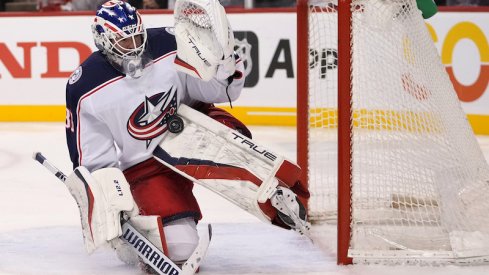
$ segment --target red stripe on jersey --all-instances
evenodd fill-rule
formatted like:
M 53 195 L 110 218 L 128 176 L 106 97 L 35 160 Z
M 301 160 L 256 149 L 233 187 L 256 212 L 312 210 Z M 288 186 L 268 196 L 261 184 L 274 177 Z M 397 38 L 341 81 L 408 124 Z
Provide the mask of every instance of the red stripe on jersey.
M 79 164 L 81 167 L 82 163 L 82 156 L 80 131 L 81 120 L 80 113 L 80 107 L 83 100 L 93 94 L 110 84 L 114 82 L 124 78 L 126 76 L 119 76 L 104 83 L 93 89 L 89 92 L 81 97 L 78 102 L 77 107 L 77 116 L 78 120 L 77 127 L 77 146 L 79 157 Z
M 154 64 L 155 63 L 171 55 L 177 54 L 176 53 L 176 51 L 171 51 L 173 52 L 170 52 L 154 60 Z
M 182 60 L 176 56 L 174 63 L 178 65 L 193 71 L 200 77 L 198 78 L 202 78 L 196 69 L 192 66 Z

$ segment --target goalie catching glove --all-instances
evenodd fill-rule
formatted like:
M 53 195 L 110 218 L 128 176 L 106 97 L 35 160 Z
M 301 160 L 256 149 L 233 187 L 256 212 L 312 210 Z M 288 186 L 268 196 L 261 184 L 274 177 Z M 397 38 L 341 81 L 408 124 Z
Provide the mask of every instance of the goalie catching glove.
M 121 222 L 121 212 L 125 212 L 130 217 L 138 215 L 139 211 L 130 191 L 129 186 L 121 170 L 117 168 L 104 168 L 90 173 L 85 167 L 81 166 L 75 169 L 65 182 L 71 194 L 77 202 L 80 213 L 84 241 L 86 249 L 89 254 L 99 247 L 122 235 Z
M 176 69 L 195 77 L 207 81 L 215 77 L 221 80 L 225 80 L 236 72 L 236 62 L 234 52 L 234 37 L 232 29 L 229 23 L 224 9 L 218 0 L 177 0 L 175 4 L 174 14 L 175 24 L 175 34 L 177 46 L 177 56 L 175 60 Z

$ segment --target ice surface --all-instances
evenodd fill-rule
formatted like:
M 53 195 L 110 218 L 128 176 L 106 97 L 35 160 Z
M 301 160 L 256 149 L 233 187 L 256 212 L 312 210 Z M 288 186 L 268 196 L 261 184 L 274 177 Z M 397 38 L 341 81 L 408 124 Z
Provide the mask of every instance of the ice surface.
M 66 172 L 72 169 L 65 143 L 64 128 L 62 123 L 0 123 L 0 274 L 143 274 L 135 267 L 125 265 L 118 261 L 114 253 L 108 249 L 102 249 L 89 256 L 84 251 L 78 213 L 76 205 L 65 187 L 45 169 L 31 159 L 33 151 L 40 151 L 54 164 Z M 204 214 L 203 223 L 212 223 L 214 231 L 213 240 L 199 274 L 273 274 L 378 275 L 404 274 L 429 275 L 489 275 L 489 266 L 462 267 L 458 266 L 430 267 L 396 266 L 336 266 L 334 229 L 325 233 L 324 242 L 313 244 L 307 239 L 292 232 L 261 223 L 257 219 L 208 191 L 196 186 L 195 191 Z M 255 139 L 290 158 L 295 160 L 295 128 L 275 127 L 251 127 Z M 489 159 L 489 137 L 478 137 L 487 159 Z

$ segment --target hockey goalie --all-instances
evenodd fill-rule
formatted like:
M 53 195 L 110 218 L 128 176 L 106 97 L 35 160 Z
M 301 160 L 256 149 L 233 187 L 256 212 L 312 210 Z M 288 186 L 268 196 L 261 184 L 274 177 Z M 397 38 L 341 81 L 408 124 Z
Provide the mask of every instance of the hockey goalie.
M 299 181 L 300 167 L 251 139 L 251 134 L 245 125 L 224 110 L 214 107 L 214 103 L 230 102 L 238 98 L 244 85 L 243 63 L 234 50 L 233 33 L 223 8 L 217 0 L 177 0 L 175 8 L 175 27 L 145 29 L 138 11 L 128 3 L 121 1 L 108 1 L 98 8 L 92 26 L 93 38 L 98 49 L 77 68 L 70 77 L 66 86 L 66 130 L 69 152 L 75 171 L 67 178 L 66 183 L 80 210 L 84 240 L 88 253 L 106 244 L 112 246 L 123 261 L 140 265 L 145 271 L 168 274 L 148 264 L 148 259 L 142 261 L 124 234 L 120 219 L 127 221 L 178 267 L 186 264 L 199 247 L 199 237 L 195 226 L 202 216 L 198 203 L 192 192 L 194 181 L 215 192 L 266 222 L 305 234 L 309 227 L 303 202 L 310 194 Z M 155 257 L 152 262 L 162 265 Z

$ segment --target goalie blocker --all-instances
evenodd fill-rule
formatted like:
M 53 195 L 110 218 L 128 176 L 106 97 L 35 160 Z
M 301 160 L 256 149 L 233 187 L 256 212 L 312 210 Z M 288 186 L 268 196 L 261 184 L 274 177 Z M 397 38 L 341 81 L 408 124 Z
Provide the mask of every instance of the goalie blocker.
M 134 201 L 128 184 L 121 170 L 117 168 L 104 168 L 91 173 L 84 166 L 78 166 L 67 178 L 65 183 L 74 199 L 76 200 L 79 208 L 85 247 L 88 253 L 91 253 L 99 247 L 116 238 L 122 234 L 121 222 L 121 213 L 123 212 L 130 217 L 136 217 L 139 213 L 138 207 Z
M 189 107 L 182 104 L 177 111 L 184 123 L 184 129 L 179 133 L 165 133 L 163 138 L 153 153 L 157 160 L 176 172 L 218 194 L 265 222 L 272 223 L 284 228 L 290 228 L 304 234 L 309 230 L 304 203 L 309 196 L 309 191 L 299 182 L 300 168 L 292 162 L 250 139 L 244 135 Z

